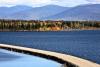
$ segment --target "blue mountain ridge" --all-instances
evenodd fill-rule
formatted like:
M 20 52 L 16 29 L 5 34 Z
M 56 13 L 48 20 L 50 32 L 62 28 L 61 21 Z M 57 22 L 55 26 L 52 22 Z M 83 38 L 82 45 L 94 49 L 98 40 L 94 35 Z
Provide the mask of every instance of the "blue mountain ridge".
M 22 6 L 17 6 L 11 7 L 7 8 L 9 7 L 2 8 L 4 7 L 0 7 L 0 18 L 7 19 L 18 19 L 31 20 L 37 20 L 41 18 L 42 17 L 46 17 L 54 15 L 59 13 L 62 12 L 67 9 L 67 7 L 63 7 L 55 5 L 48 5 L 40 7 L 36 7 Z
M 47 19 L 52 20 L 69 20 L 67 21 L 71 20 L 69 21 L 82 20 L 91 20 L 96 21 L 94 20 L 99 21 L 100 21 L 100 4 L 93 4 L 89 5 L 83 5 L 75 7 L 73 7 L 68 10 L 66 10 L 58 14 L 44 18 L 40 18 L 42 19 L 49 20 Z
M 11 7 L 0 7 L 0 19 L 14 19 L 29 20 L 69 20 L 67 21 L 71 20 L 69 21 L 78 20 L 95 20 L 99 21 L 100 19 L 100 4 L 85 4 L 87 5 L 82 5 L 74 7 L 64 7 L 56 5 L 48 5 L 40 7 L 32 7 L 23 5 L 19 5 Z

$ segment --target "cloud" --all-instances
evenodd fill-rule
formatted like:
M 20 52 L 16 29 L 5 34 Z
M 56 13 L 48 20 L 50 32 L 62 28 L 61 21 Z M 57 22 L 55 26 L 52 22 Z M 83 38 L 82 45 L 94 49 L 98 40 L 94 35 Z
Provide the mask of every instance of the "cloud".
M 94 3 L 100 3 L 100 0 L 0 0 L 0 6 L 9 6 L 20 5 L 24 5 L 35 6 L 33 7 L 37 6 L 41 6 L 51 4 L 59 5 L 64 6 L 75 6 L 83 4 Z
M 0 0 L 0 6 L 6 6 L 19 5 L 32 5 L 30 6 L 34 5 L 38 5 L 41 4 L 39 5 L 44 4 L 48 3 L 46 4 L 53 2 L 50 0 Z
M 86 0 L 89 2 L 97 4 L 95 3 L 99 4 L 98 3 L 100 4 L 100 0 Z
M 65 6 L 71 6 L 69 7 L 80 5 L 84 4 L 88 4 L 89 2 L 85 0 L 52 0 L 57 2 L 54 4 Z
M 100 0 L 88 0 L 86 1 L 93 2 L 100 2 Z

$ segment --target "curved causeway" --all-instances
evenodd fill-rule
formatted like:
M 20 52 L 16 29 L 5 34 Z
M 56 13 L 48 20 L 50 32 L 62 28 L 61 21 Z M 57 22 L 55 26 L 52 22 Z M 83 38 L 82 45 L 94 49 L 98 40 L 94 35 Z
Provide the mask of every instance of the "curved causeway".
M 24 47 L 17 46 L 2 44 L 0 44 L 0 48 L 9 50 L 19 52 L 25 53 L 29 54 L 30 52 L 30 54 L 39 56 L 40 55 L 42 57 L 52 59 L 62 63 L 64 63 L 65 61 L 66 65 L 65 67 L 99 67 L 100 67 L 100 65 L 87 60 L 83 59 L 73 56 L 59 53 L 55 52 L 48 51 L 36 49 Z M 69 66 L 67 66 L 67 65 L 68 65 Z

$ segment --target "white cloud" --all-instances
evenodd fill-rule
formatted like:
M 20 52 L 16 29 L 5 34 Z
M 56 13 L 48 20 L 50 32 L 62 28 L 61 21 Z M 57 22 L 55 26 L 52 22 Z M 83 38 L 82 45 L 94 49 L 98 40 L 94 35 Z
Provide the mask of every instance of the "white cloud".
M 100 2 L 100 0 L 88 0 L 86 1 L 95 2 Z
M 19 5 L 23 5 L 36 6 L 41 6 L 49 4 L 54 4 L 64 6 L 76 6 L 82 4 L 95 3 L 100 3 L 100 0 L 0 0 L 0 6 L 10 6 Z
M 98 4 L 99 3 L 100 5 L 100 0 L 86 0 L 89 2 L 96 4 L 97 3 Z
M 48 3 L 46 4 L 53 2 L 50 0 L 0 0 L 0 6 L 6 6 L 19 5 L 32 5 L 30 6 L 34 5 L 44 4 Z
M 85 0 L 54 0 L 57 1 L 55 4 L 66 6 L 75 6 L 83 4 L 88 4 L 89 2 Z

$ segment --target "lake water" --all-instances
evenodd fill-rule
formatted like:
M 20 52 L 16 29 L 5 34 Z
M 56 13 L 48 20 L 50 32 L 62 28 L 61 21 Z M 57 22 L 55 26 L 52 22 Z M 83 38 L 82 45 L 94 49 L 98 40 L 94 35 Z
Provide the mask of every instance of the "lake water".
M 10 52 L 10 51 L 0 49 L 0 67 L 61 67 L 61 64 L 58 63 L 53 61 L 42 58 L 34 56 L 27 55 L 19 53 L 14 52 Z
M 28 47 L 33 48 L 47 50 L 58 52 L 59 52 L 63 53 L 68 54 L 79 57 L 92 61 L 96 63 L 99 63 L 100 65 L 100 31 L 98 30 L 92 31 L 94 30 L 89 30 L 91 31 L 69 31 L 63 32 L 65 31 L 59 32 L 0 32 L 0 43 L 6 43 L 16 45 Z

